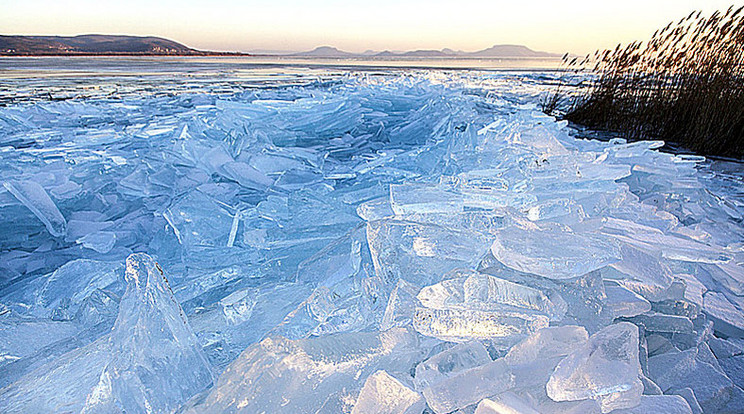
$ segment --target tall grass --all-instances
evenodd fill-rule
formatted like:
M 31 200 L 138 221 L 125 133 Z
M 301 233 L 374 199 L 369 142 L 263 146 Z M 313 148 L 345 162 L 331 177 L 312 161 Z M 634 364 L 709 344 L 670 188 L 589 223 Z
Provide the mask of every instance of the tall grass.
M 589 73 L 589 83 L 570 102 L 563 118 L 591 128 L 618 132 L 629 138 L 638 139 L 658 138 L 675 142 L 697 153 L 741 157 L 744 153 L 744 6 L 737 8 L 733 6 L 724 12 L 716 12 L 709 16 L 696 12 L 659 30 L 646 42 L 637 42 L 596 53 L 579 62 L 576 58 L 565 58 L 568 68 L 575 73 Z M 552 112 L 559 103 L 561 92 L 557 92 L 545 102 L 545 109 Z

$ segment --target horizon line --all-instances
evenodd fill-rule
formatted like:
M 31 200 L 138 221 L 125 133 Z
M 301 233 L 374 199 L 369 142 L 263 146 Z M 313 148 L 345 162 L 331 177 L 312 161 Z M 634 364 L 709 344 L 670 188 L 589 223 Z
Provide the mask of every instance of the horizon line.
M 567 53 L 571 55 L 575 55 L 574 53 L 566 51 L 562 52 L 558 52 L 543 50 L 539 50 L 525 44 L 513 43 L 495 43 L 488 47 L 480 49 L 470 50 L 458 49 L 450 47 L 442 47 L 438 49 L 432 48 L 396 49 L 387 48 L 381 49 L 366 48 L 362 51 L 350 51 L 350 49 L 342 49 L 329 43 L 323 43 L 309 49 L 301 50 L 302 49 L 264 48 L 245 48 L 241 50 L 213 49 L 204 49 L 193 47 L 180 40 L 162 35 L 150 34 L 114 33 L 88 32 L 68 35 L 66 34 L 31 34 L 27 33 L 19 34 L 12 34 L 0 33 L 0 36 L 15 37 L 50 37 L 71 38 L 83 36 L 120 36 L 142 38 L 157 38 L 175 42 L 194 50 L 201 52 L 234 53 L 240 53 L 269 54 L 270 52 L 287 54 L 311 52 L 321 48 L 330 48 L 340 52 L 360 55 L 371 52 L 380 53 L 388 52 L 393 53 L 403 53 L 421 51 L 440 51 L 449 50 L 454 52 L 473 53 L 486 50 L 493 47 L 500 46 L 510 46 L 525 47 L 534 52 L 561 55 Z

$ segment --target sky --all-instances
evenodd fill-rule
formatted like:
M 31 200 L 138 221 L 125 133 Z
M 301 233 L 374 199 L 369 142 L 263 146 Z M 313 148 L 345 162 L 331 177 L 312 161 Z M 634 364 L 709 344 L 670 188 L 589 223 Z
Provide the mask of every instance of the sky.
M 154 35 L 168 38 L 198 49 L 228 51 L 301 51 L 324 45 L 334 46 L 346 51 L 436 49 L 447 48 L 469 51 L 481 50 L 496 44 L 522 44 L 536 50 L 583 54 L 636 40 L 648 39 L 655 30 L 696 10 L 708 12 L 729 7 L 735 0 L 449 0 L 241 0 L 0 0 L 0 34 L 53 35 L 104 34 Z

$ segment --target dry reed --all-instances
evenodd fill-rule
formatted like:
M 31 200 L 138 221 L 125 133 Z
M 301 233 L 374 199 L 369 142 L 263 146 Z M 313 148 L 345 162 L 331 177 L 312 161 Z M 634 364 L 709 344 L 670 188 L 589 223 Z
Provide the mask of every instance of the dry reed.
M 568 97 L 559 89 L 542 104 L 546 112 L 554 112 L 562 100 L 569 100 L 562 118 L 595 129 L 617 132 L 630 139 L 663 139 L 677 143 L 697 153 L 738 157 L 744 156 L 744 6 L 737 8 L 731 7 L 726 12 L 716 12 L 708 17 L 697 11 L 657 31 L 647 43 L 637 42 L 596 53 L 581 60 L 568 56 L 563 57 L 569 72 L 582 75 L 589 80 L 586 87 L 574 88 L 576 96 Z

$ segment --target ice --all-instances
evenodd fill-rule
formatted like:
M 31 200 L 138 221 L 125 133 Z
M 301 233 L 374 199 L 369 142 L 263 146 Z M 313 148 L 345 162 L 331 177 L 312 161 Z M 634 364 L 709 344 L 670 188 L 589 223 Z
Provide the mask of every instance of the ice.
M 568 279 L 583 275 L 617 261 L 616 248 L 608 241 L 598 236 L 585 235 L 574 233 L 569 229 L 559 225 L 538 224 L 527 222 L 523 222 L 503 230 L 499 232 L 497 239 L 491 247 L 491 251 L 496 259 L 507 267 L 523 272 L 535 274 L 553 279 Z
M 740 341 L 735 342 L 728 340 L 715 337 L 709 339 L 708 344 L 711 350 L 715 355 L 719 359 L 721 359 L 739 355 L 744 354 L 744 344 Z
M 662 390 L 654 382 L 644 375 L 641 375 L 640 378 L 643 384 L 644 389 L 643 390 L 643 395 L 663 395 Z
M 384 413 L 395 414 L 399 413 L 406 414 L 420 414 L 424 411 L 425 403 L 421 395 L 407 387 L 384 371 L 378 371 L 368 377 L 362 388 L 352 411 L 352 414 L 367 414 Z
M 476 403 L 485 397 L 497 394 L 507 390 L 513 385 L 512 374 L 503 359 L 499 359 L 476 368 L 462 371 L 423 390 L 423 394 L 429 407 L 437 414 L 448 413 Z
M 422 289 L 416 297 L 422 306 L 417 307 L 413 326 L 422 334 L 453 341 L 466 341 L 472 339 L 505 338 L 531 333 L 540 328 L 547 326 L 550 319 L 559 319 L 564 311 L 553 303 L 541 291 L 488 275 L 471 272 L 455 271 L 451 278 Z
M 34 213 L 37 218 L 42 221 L 51 235 L 56 237 L 60 237 L 65 235 L 67 231 L 67 223 L 62 214 L 43 187 L 34 181 L 27 180 L 25 181 L 6 181 L 2 185 L 25 206 Z
M 591 336 L 586 344 L 574 350 L 559 363 L 547 384 L 548 396 L 557 401 L 573 401 L 592 398 L 600 401 L 603 413 L 622 408 L 631 408 L 638 404 L 643 387 L 639 378 L 641 370 L 638 358 L 638 327 L 625 321 L 609 326 Z
M 449 349 L 441 352 L 422 362 L 416 366 L 414 381 L 417 390 L 422 390 L 462 371 L 484 365 L 492 360 L 485 347 L 480 342 L 475 341 L 456 345 Z
M 702 409 L 699 404 L 695 396 L 693 391 L 689 388 L 685 388 L 678 390 L 674 391 L 674 394 L 683 397 L 688 404 L 692 413 L 695 414 L 699 414 L 703 413 Z
M 650 378 L 666 393 L 671 390 L 687 388 L 691 389 L 704 412 L 716 411 L 725 405 L 731 397 L 734 385 L 721 368 L 706 362 L 705 358 L 698 348 L 692 348 L 682 351 L 674 350 L 649 358 L 648 367 Z
M 221 300 L 220 303 L 225 318 L 228 324 L 234 325 L 238 325 L 249 320 L 251 318 L 253 309 L 256 303 L 256 297 L 258 294 L 258 289 L 248 289 L 234 292 Z
M 584 345 L 588 339 L 588 335 L 586 331 L 583 327 L 575 326 L 564 326 L 560 327 L 549 327 L 541 329 L 529 337 L 512 347 L 506 355 L 505 360 L 510 364 L 525 364 L 533 362 L 540 359 L 550 359 L 558 357 L 565 357 L 570 352 L 580 346 Z
M 162 269 L 146 254 L 135 254 L 127 258 L 126 268 L 127 290 L 122 298 L 119 314 L 111 334 L 111 351 L 114 356 L 100 375 L 100 380 L 88 396 L 83 412 L 97 412 L 117 410 L 126 411 L 169 411 L 178 407 L 187 399 L 212 384 L 212 372 L 193 333 L 178 304 L 173 302 L 173 297 Z
M 710 245 L 686 238 L 677 237 L 666 234 L 655 228 L 620 219 L 610 218 L 603 223 L 602 232 L 630 245 L 653 255 L 659 254 L 668 259 L 714 264 L 725 263 L 731 260 L 722 248 Z
M 588 339 L 588 335 L 584 327 L 572 326 L 542 328 L 538 331 L 509 349 L 504 358 L 514 375 L 515 388 L 532 392 L 537 391 L 541 395 L 545 393 L 545 386 L 559 362 L 573 350 L 583 345 Z M 545 399 L 549 399 L 546 394 Z
M 585 413 L 684 410 L 683 399 L 693 412 L 741 412 L 744 405 L 744 311 L 742 163 L 670 153 L 661 141 L 608 140 L 541 113 L 536 102 L 559 76 L 556 72 L 402 69 L 359 70 L 346 67 L 251 66 L 237 60 L 145 62 L 104 58 L 65 60 L 65 76 L 57 76 L 57 58 L 30 63 L 19 59 L 0 91 L 0 346 L 0 411 L 5 412 L 428 412 L 498 412 Z
M 424 286 L 439 282 L 444 274 L 458 268 L 473 268 L 480 258 L 488 249 L 488 235 L 435 225 L 401 221 L 382 220 L 369 222 L 367 226 L 367 235 L 369 246 L 376 272 L 384 278 L 390 280 L 402 279 L 413 284 Z
M 461 342 L 476 339 L 505 339 L 518 338 L 549 325 L 549 318 L 543 314 L 518 309 L 512 310 L 486 311 L 454 308 L 444 309 L 435 309 L 422 307 L 417 309 L 414 318 L 414 326 L 419 333 L 447 341 Z
M 703 307 L 704 312 L 710 316 L 714 322 L 715 329 L 725 334 L 739 337 L 744 336 L 744 313 L 727 299 L 725 295 L 718 292 L 710 291 L 705 293 Z
M 622 260 L 601 270 L 603 278 L 616 281 L 620 285 L 649 300 L 656 301 L 665 297 L 667 291 L 673 282 L 673 275 L 671 269 L 657 258 L 631 246 L 624 245 L 621 249 Z
M 466 271 L 456 271 L 450 274 L 450 278 L 437 284 L 425 287 L 418 293 L 417 298 L 423 306 L 435 309 L 443 309 L 454 308 L 493 311 L 508 308 L 522 308 L 544 313 L 552 318 L 559 319 L 561 310 L 546 297 L 541 291 L 489 275 Z
M 644 314 L 638 315 L 632 318 L 627 319 L 648 332 L 686 333 L 692 333 L 694 328 L 693 323 L 691 320 L 683 316 L 661 314 L 654 312 L 650 312 Z
M 193 395 L 206 389 L 213 382 L 213 373 L 180 307 L 173 297 L 166 278 L 159 266 L 148 255 L 137 253 L 127 258 L 125 275 L 127 288 L 121 300 L 113 329 L 106 335 L 64 354 L 37 368 L 0 391 L 0 410 L 7 412 L 53 412 L 64 410 L 93 412 L 172 411 Z M 93 294 L 89 298 L 95 299 L 97 295 Z
M 645 395 L 640 397 L 640 403 L 637 407 L 614 410 L 613 413 L 622 414 L 636 414 L 654 413 L 683 414 L 690 414 L 692 411 L 688 403 L 682 397 L 675 395 L 663 395 L 653 396 Z
M 474 414 L 498 414 L 511 413 L 534 414 L 540 414 L 537 410 L 521 399 L 517 396 L 511 393 L 504 393 L 490 399 L 483 399 L 478 405 Z
M 579 277 L 571 279 L 556 280 L 521 272 L 517 272 L 504 266 L 488 253 L 483 259 L 478 268 L 480 272 L 507 279 L 513 282 L 541 290 L 560 309 L 566 309 L 566 316 L 562 321 L 567 324 L 575 323 L 583 325 L 593 332 L 608 324 L 601 314 L 605 297 L 604 286 L 601 275 L 598 271 L 591 272 Z
M 77 259 L 67 263 L 48 276 L 43 284 L 35 295 L 35 314 L 42 316 L 50 315 L 53 319 L 62 320 L 73 319 L 77 311 L 86 299 L 100 289 L 121 295 L 123 291 L 124 281 L 122 264 L 115 262 L 102 262 L 85 259 Z
M 415 312 L 415 307 L 418 300 L 416 296 L 421 289 L 416 286 L 407 282 L 401 278 L 391 292 L 389 297 L 387 306 L 380 326 L 381 330 L 386 330 L 395 327 L 406 326 L 411 324 L 414 318 Z
M 621 317 L 629 317 L 638 315 L 651 310 L 651 304 L 641 296 L 619 285 L 610 284 L 605 286 L 605 293 L 607 297 L 605 300 L 605 306 L 612 314 L 614 318 Z
M 281 338 L 268 338 L 247 348 L 222 374 L 212 390 L 203 402 L 194 408 L 193 412 L 223 412 L 227 411 L 251 413 L 258 412 L 316 412 L 324 407 L 329 410 L 342 404 L 346 393 L 362 388 L 364 379 L 381 369 L 393 374 L 404 367 L 408 359 L 417 357 L 416 338 L 405 330 L 394 329 L 381 334 L 369 333 L 345 333 L 316 338 L 291 341 Z

